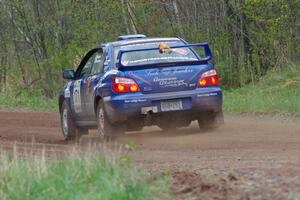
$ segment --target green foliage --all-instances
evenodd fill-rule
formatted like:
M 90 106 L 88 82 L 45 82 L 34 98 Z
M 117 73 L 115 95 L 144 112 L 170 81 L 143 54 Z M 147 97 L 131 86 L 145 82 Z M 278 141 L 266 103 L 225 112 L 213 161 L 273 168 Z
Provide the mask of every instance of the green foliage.
M 21 93 L 37 96 L 55 97 L 59 88 L 65 83 L 60 74 L 66 69 L 76 68 L 86 51 L 99 44 L 114 40 L 120 35 L 138 32 L 153 37 L 179 36 L 190 42 L 209 42 L 213 51 L 213 61 L 216 65 L 222 79 L 223 86 L 227 88 L 235 88 L 257 81 L 270 70 L 285 67 L 291 63 L 299 61 L 300 49 L 299 15 L 300 9 L 300 0 L 262 0 L 190 1 L 172 0 L 168 1 L 124 0 L 120 1 L 104 0 L 75 1 L 63 0 L 54 2 L 49 0 L 38 1 L 34 0 L 1 0 L 0 8 L 0 91 L 15 95 Z
M 35 200 L 39 199 L 73 200 L 91 200 L 95 199 L 108 200 L 116 199 L 121 200 L 139 200 L 156 199 L 160 198 L 164 199 L 168 199 L 169 193 L 168 185 L 164 179 L 151 180 L 149 176 L 140 170 L 131 165 L 120 165 L 118 161 L 101 156 L 91 155 L 77 156 L 71 155 L 70 158 L 59 160 L 48 160 L 44 157 L 22 158 L 14 158 L 2 156 L 0 159 L 0 167 L 1 171 L 0 182 L 0 199 L 20 200 L 27 199 Z
M 58 111 L 58 104 L 57 102 L 58 100 L 45 97 L 41 96 L 33 96 L 23 95 L 16 98 L 2 95 L 0 95 L 0 110 L 2 106 L 3 107 L 7 107 L 10 109 L 21 109 L 19 108 L 25 109 L 23 108 L 33 111 Z
M 223 107 L 226 112 L 241 113 L 245 112 L 256 113 L 279 113 L 300 114 L 300 65 L 292 66 L 285 69 L 278 70 L 274 70 L 270 72 L 257 83 L 255 83 L 239 88 L 240 89 L 226 90 L 224 92 L 224 107 Z
M 129 142 L 125 144 L 124 145 L 124 149 L 126 149 L 128 151 L 137 151 L 136 144 L 135 146 L 134 142 L 130 141 L 132 142 Z

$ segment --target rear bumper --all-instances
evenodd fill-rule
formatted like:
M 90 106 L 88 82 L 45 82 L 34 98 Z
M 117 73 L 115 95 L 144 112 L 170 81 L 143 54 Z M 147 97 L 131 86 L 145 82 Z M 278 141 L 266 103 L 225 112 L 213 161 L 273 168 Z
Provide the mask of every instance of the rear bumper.
M 159 114 L 161 113 L 166 114 L 169 112 L 162 112 L 160 105 L 160 101 L 174 99 L 181 99 L 183 104 L 183 109 L 179 111 L 169 111 L 173 114 L 177 112 L 180 113 L 184 112 L 189 113 L 206 112 L 204 111 L 220 112 L 222 109 L 222 93 L 220 87 L 210 87 L 208 88 L 199 88 L 195 90 L 163 93 L 147 94 L 138 93 L 134 94 L 118 95 L 105 97 L 103 98 L 105 106 L 106 111 L 109 118 L 112 122 L 121 121 L 125 121 L 131 118 L 143 117 L 148 111 Z

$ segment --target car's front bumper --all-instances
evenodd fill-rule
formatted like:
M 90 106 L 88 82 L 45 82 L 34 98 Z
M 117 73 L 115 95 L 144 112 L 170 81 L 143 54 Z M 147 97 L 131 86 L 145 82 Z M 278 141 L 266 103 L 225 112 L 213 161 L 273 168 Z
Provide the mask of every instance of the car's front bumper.
M 162 113 L 160 102 L 164 100 L 177 99 L 181 99 L 182 101 L 183 109 L 178 111 L 171 111 L 172 113 L 177 112 L 187 111 L 198 112 L 210 111 L 215 112 L 220 112 L 222 109 L 222 93 L 220 87 L 209 87 L 207 88 L 199 88 L 195 90 L 184 91 L 163 93 L 144 94 L 140 93 L 109 96 L 103 98 L 105 106 L 106 111 L 109 118 L 112 122 L 120 121 L 124 121 L 128 119 L 137 117 L 141 117 L 145 115 L 149 112 L 154 114 L 157 113 Z

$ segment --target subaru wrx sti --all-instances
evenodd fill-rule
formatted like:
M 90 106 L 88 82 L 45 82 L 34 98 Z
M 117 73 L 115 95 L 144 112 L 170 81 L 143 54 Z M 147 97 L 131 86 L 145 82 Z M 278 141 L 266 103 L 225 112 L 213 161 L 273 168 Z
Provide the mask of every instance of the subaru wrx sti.
M 190 44 L 179 38 L 149 38 L 143 35 L 128 35 L 119 37 L 117 41 L 104 44 L 90 50 L 84 57 L 76 70 L 68 70 L 63 72 L 63 78 L 70 80 L 61 90 L 59 96 L 59 107 L 61 118 L 61 125 L 63 136 L 67 140 L 76 138 L 88 133 L 89 129 L 97 128 L 99 133 L 104 136 L 115 136 L 126 131 L 135 131 L 140 130 L 145 126 L 157 125 L 163 130 L 169 130 L 187 126 L 193 121 L 197 120 L 200 128 L 209 129 L 216 127 L 223 122 L 222 105 L 222 94 L 219 84 L 219 79 L 215 67 L 209 62 L 212 56 L 208 43 Z

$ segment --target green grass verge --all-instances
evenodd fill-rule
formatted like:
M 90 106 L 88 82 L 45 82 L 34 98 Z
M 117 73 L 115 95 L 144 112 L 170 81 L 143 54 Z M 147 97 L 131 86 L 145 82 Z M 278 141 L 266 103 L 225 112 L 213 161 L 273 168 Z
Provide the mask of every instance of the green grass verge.
M 258 83 L 254 84 L 247 85 L 238 89 L 224 91 L 224 103 L 223 108 L 225 112 L 236 113 L 241 113 L 245 112 L 250 113 L 275 113 L 300 114 L 300 65 L 292 66 L 285 69 L 274 71 L 269 72 L 266 76 L 262 77 Z
M 1 96 L 0 94 L 0 106 L 2 107 L 6 107 L 13 110 L 17 110 L 21 108 L 26 109 L 32 111 L 58 111 L 58 100 L 56 99 L 51 99 L 44 97 L 40 97 L 24 96 L 26 95 L 22 96 L 16 98 L 7 96 L 7 95 L 2 94 Z
M 35 200 L 97 200 L 132 200 L 169 199 L 169 183 L 164 179 L 152 179 L 142 171 L 132 166 L 126 162 L 122 164 L 121 160 L 114 160 L 101 156 L 100 157 L 83 155 L 85 156 L 74 156 L 65 160 L 51 160 L 44 157 L 24 158 L 14 158 L 3 155 L 0 159 L 0 199 L 15 200 L 22 200 L 26 199 Z

